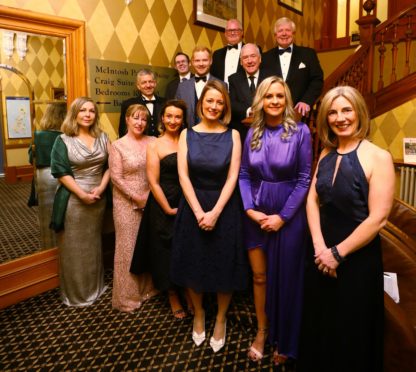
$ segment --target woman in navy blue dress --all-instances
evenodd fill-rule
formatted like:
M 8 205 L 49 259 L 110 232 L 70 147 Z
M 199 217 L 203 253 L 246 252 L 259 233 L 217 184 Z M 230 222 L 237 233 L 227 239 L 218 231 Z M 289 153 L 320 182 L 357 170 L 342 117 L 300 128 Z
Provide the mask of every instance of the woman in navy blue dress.
M 274 364 L 284 364 L 288 358 L 297 359 L 302 309 L 304 260 L 307 246 L 307 228 L 305 206 L 305 201 L 310 182 L 311 162 L 311 139 L 309 130 L 306 124 L 294 120 L 295 115 L 288 86 L 280 77 L 273 76 L 264 80 L 258 87 L 253 103 L 253 122 L 245 141 L 239 181 L 246 216 L 244 225 L 245 241 L 253 274 L 253 287 L 258 329 L 256 337 L 247 354 L 252 361 L 260 361 L 263 357 L 264 346 L 267 338 L 275 349 L 274 356 Z
M 178 157 L 178 165 L 179 177 L 184 196 L 179 204 L 173 241 L 171 264 L 171 278 L 177 285 L 188 288 L 194 307 L 194 317 L 192 337 L 196 345 L 200 345 L 205 339 L 205 313 L 202 304 L 203 292 L 214 292 L 217 296 L 218 308 L 213 335 L 209 342 L 215 353 L 224 346 L 226 334 L 226 313 L 230 303 L 233 291 L 245 289 L 247 281 L 247 260 L 242 244 L 241 201 L 236 187 L 241 157 L 241 145 L 238 131 L 227 128 L 231 114 L 228 94 L 223 83 L 215 80 L 206 83 L 197 106 L 197 112 L 202 122 L 189 129 L 182 131 L 179 142 Z
M 391 155 L 367 140 L 370 120 L 365 102 L 361 94 L 354 87 L 340 86 L 329 91 L 323 98 L 318 117 L 318 129 L 320 138 L 324 146 L 307 200 L 307 217 L 313 241 L 305 284 L 305 318 L 298 371 L 378 372 L 383 370 L 383 268 L 379 232 L 386 222 L 393 202 L 395 174 Z

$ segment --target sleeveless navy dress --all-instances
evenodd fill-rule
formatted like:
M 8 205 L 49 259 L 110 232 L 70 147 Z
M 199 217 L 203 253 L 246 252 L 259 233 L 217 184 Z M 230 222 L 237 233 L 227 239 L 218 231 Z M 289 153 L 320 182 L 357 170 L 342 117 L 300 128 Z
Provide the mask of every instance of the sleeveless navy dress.
M 180 202 L 175 223 L 171 262 L 171 280 L 179 286 L 191 288 L 198 292 L 229 292 L 246 289 L 248 280 L 248 267 L 247 254 L 243 246 L 242 235 L 242 205 L 237 186 L 217 221 L 215 228 L 211 231 L 204 231 L 200 229 L 194 214 L 183 196 Z M 231 160 L 233 144 L 231 128 L 221 133 L 204 133 L 196 132 L 192 128 L 187 130 L 187 143 L 188 151 L 187 156 L 189 176 L 199 202 L 204 211 L 210 211 L 216 204 L 226 180 Z
M 311 248 L 306 272 L 305 291 L 304 320 L 298 371 L 377 372 L 382 371 L 383 351 L 383 323 L 384 319 L 383 288 L 383 270 L 380 240 L 378 234 L 370 243 L 348 256 L 345 261 L 338 266 L 336 279 L 321 274 L 314 263 L 313 248 Z M 320 161 L 317 176 L 316 189 L 319 196 L 321 228 L 327 248 L 338 244 L 351 234 L 368 215 L 368 198 L 369 186 L 355 150 L 342 155 L 333 150 Z M 336 176 L 333 182 L 336 163 L 338 156 L 342 156 Z

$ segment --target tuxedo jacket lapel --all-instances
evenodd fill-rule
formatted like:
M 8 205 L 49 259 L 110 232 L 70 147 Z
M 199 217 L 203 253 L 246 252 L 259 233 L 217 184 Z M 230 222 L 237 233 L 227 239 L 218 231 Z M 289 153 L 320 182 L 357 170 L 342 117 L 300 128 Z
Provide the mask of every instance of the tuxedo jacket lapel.
M 295 47 L 297 46 L 293 45 L 292 55 L 286 80 L 287 81 L 292 78 L 292 75 L 295 75 L 301 61 L 301 57 L 299 54 L 299 50 Z
M 276 66 L 277 75 L 283 78 L 282 70 L 281 68 L 280 59 L 277 47 L 274 52 L 275 56 Z
M 245 102 L 250 105 L 252 100 L 252 97 L 249 85 L 249 82 L 245 73 L 243 74 L 241 74 L 242 79 L 240 83 L 241 85 L 241 90 Z

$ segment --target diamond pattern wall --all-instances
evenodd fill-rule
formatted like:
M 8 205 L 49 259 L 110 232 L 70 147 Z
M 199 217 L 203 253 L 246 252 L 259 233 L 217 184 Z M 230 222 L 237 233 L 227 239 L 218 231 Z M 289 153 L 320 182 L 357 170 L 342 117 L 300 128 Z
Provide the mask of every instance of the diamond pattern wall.
M 395 109 L 376 118 L 371 123 L 372 127 L 371 140 L 377 145 L 390 151 L 394 159 L 403 159 L 403 137 L 416 137 L 416 127 L 415 123 L 416 109 L 416 98 L 396 108 Z
M 67 0 L 63 1 L 49 0 L 1 0 L 2 5 L 86 21 L 87 58 L 109 60 L 157 66 L 172 66 L 172 61 L 176 52 L 180 50 L 190 54 L 195 45 L 207 45 L 213 50 L 222 47 L 225 41 L 223 34 L 218 31 L 193 25 L 193 0 L 134 0 L 128 7 L 123 0 Z M 315 40 L 319 39 L 322 20 L 322 2 L 318 0 L 308 0 L 303 2 L 303 16 L 278 5 L 278 0 L 243 0 L 245 42 L 255 42 L 266 51 L 274 46 L 272 28 L 275 20 L 283 15 L 291 18 L 297 24 L 296 43 L 313 47 Z M 401 137 L 406 136 L 416 136 L 414 125 L 408 124 L 416 112 L 416 101 L 412 101 L 390 113 L 375 119 L 372 123 L 374 128 L 372 136 L 374 142 L 391 150 L 394 157 L 401 157 Z M 114 140 L 116 136 L 115 128 L 118 122 L 118 114 L 101 114 L 102 125 Z M 31 70 L 44 68 L 45 63 L 33 60 Z M 44 89 L 45 82 L 43 78 L 41 83 L 37 85 L 39 90 Z M 50 65 L 45 70 L 50 79 Z
M 194 25 L 193 0 L 134 0 L 128 7 L 123 0 L 67 0 L 63 1 L 49 0 L 2 0 L 2 5 L 86 21 L 87 58 L 100 59 L 172 67 L 172 61 L 177 51 L 182 50 L 189 54 L 196 45 L 206 45 L 214 50 L 223 46 L 225 39 L 222 32 Z M 246 42 L 255 42 L 266 51 L 274 46 L 272 27 L 277 18 L 284 16 L 292 18 L 297 25 L 296 43 L 313 47 L 314 39 L 318 38 L 321 21 L 320 0 L 304 1 L 303 17 L 278 5 L 277 0 L 244 0 L 244 26 Z M 103 114 L 101 117 L 103 126 L 113 139 L 116 137 L 117 114 Z
M 64 88 L 65 73 L 63 55 L 63 43 L 61 39 L 48 37 L 48 38 L 36 35 L 29 35 L 27 41 L 27 53 L 24 60 L 20 60 L 15 49 L 11 58 L 7 58 L 4 53 L 0 53 L 0 63 L 16 68 L 26 76 L 30 82 L 34 90 L 35 110 L 36 114 L 34 124 L 38 125 L 41 118 L 46 107 L 45 101 L 51 100 L 52 88 Z M 5 98 L 8 96 L 29 96 L 28 88 L 21 78 L 7 70 L 0 69 L 0 73 L 2 92 L 3 108 L 5 107 Z M 0 50 L 2 50 L 2 32 L 0 29 Z M 6 111 L 3 109 L 3 122 L 6 123 Z M 7 128 L 4 128 L 5 137 L 7 138 Z M 24 152 L 28 151 L 25 147 Z M 15 39 L 14 45 L 17 44 Z

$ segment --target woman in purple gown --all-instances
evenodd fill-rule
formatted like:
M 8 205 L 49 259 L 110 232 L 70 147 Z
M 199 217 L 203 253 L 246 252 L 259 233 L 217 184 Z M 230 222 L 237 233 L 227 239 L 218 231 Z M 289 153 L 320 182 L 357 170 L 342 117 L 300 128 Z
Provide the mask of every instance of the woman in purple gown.
M 267 338 L 275 349 L 273 356 L 275 364 L 284 364 L 288 358 L 296 360 L 302 308 L 304 260 L 306 249 L 307 225 L 304 205 L 310 182 L 311 162 L 311 139 L 309 130 L 306 124 L 294 120 L 295 114 L 289 89 L 282 79 L 275 75 L 264 80 L 258 87 L 253 103 L 253 123 L 245 141 L 241 166 L 239 183 L 246 216 L 244 229 L 245 241 L 253 273 L 253 287 L 258 329 L 256 336 L 249 350 L 248 357 L 254 361 L 260 361 L 263 356 L 264 346 Z

